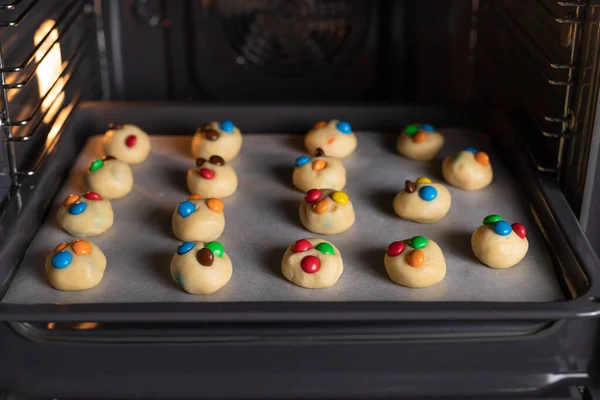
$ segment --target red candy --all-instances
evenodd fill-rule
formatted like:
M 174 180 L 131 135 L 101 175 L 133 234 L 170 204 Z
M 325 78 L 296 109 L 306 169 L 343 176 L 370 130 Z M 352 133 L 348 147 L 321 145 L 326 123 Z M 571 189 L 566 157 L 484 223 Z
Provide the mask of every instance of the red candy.
M 297 241 L 294 245 L 293 250 L 294 253 L 303 252 L 312 249 L 312 245 L 309 241 L 305 239 L 302 239 Z
M 313 203 L 319 200 L 322 196 L 322 194 L 320 190 L 316 189 L 310 189 L 307 193 L 306 191 L 305 199 L 307 203 Z
M 201 168 L 198 172 L 201 177 L 205 179 L 210 179 L 208 180 L 214 179 L 215 175 L 215 172 L 212 170 L 205 168 Z
M 526 236 L 526 228 L 520 223 L 519 223 L 516 222 L 511 225 L 513 231 L 522 239 L 524 239 Z
M 134 135 L 130 135 L 126 137 L 125 142 L 126 146 L 129 147 L 133 147 L 136 145 L 137 141 L 137 137 Z
M 315 256 L 310 255 L 305 257 L 304 257 L 301 262 L 301 266 L 304 272 L 311 274 L 319 271 L 321 264 L 319 258 Z
M 387 255 L 391 257 L 394 257 L 399 255 L 403 252 L 405 248 L 405 244 L 401 241 L 395 241 L 390 244 L 387 249 Z
M 99 194 L 95 192 L 88 192 L 84 194 L 84 198 L 90 200 L 95 200 L 93 201 L 101 200 L 103 199 L 100 194 Z

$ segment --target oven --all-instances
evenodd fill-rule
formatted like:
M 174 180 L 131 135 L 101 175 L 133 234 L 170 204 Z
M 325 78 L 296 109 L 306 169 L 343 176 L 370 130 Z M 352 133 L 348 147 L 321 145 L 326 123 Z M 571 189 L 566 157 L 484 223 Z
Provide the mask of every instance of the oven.
M 0 320 L 0 399 L 165 398 L 523 398 L 598 399 L 598 318 L 600 314 L 600 188 L 598 104 L 600 85 L 600 3 L 596 0 L 121 0 L 0 0 Z M 561 297 L 550 301 L 526 301 L 507 294 L 498 301 L 476 300 L 382 301 L 296 301 L 283 298 L 271 301 L 165 301 L 151 295 L 140 301 L 126 301 L 114 294 L 101 301 L 44 300 L 36 289 L 20 297 L 14 294 L 28 259 L 26 254 L 44 223 L 55 216 L 55 201 L 89 138 L 104 132 L 110 123 L 133 123 L 153 135 L 192 135 L 204 121 L 231 119 L 248 135 L 303 135 L 316 121 L 334 117 L 351 121 L 355 130 L 397 134 L 412 121 L 427 121 L 442 128 L 480 131 L 508 172 L 502 179 L 519 188 L 522 204 L 542 238 L 545 257 Z M 265 264 L 279 263 L 281 252 L 264 251 Z M 268 179 L 291 180 L 291 170 L 284 169 Z M 363 264 L 381 262 L 363 256 Z M 167 262 L 172 254 L 155 256 Z M 376 202 L 386 197 L 373 194 Z

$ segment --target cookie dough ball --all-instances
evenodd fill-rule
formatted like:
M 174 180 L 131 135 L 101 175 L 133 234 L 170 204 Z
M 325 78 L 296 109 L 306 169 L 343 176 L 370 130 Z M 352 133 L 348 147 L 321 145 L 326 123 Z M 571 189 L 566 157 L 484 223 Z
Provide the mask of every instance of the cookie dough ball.
M 429 124 L 411 124 L 406 126 L 398 138 L 397 143 L 397 151 L 402 155 L 408 158 L 421 161 L 425 161 L 434 159 L 444 144 L 444 138 L 440 133 L 436 132 L 433 126 Z
M 240 151 L 242 146 L 242 136 L 240 130 L 236 127 L 232 121 L 227 120 L 219 121 L 214 121 L 206 124 L 198 128 L 192 140 L 192 153 L 194 157 L 207 159 L 214 155 L 220 155 L 225 161 L 229 161 L 236 157 Z
M 437 183 L 432 183 L 430 179 L 425 177 L 420 177 L 414 182 L 407 180 L 405 183 L 405 189 L 398 193 L 393 202 L 393 208 L 397 215 L 404 219 L 421 223 L 433 223 L 438 221 L 445 217 L 450 208 L 451 202 L 451 196 L 449 191 L 444 185 Z
M 198 194 L 191 194 L 187 200 L 179 204 L 172 217 L 172 228 L 176 237 L 183 241 L 198 242 L 209 242 L 217 239 L 222 235 L 225 225 L 225 220 L 223 212 L 224 206 L 221 200 L 217 198 L 211 198 L 204 200 L 202 196 Z
M 325 288 L 332 286 L 336 283 L 343 272 L 343 263 L 341 255 L 338 249 L 329 242 L 319 239 L 310 238 L 306 239 L 301 239 L 289 246 L 282 259 L 282 272 L 286 279 L 295 284 L 301 287 L 312 289 Z
M 525 256 L 528 250 L 528 241 L 526 237 L 526 229 L 521 223 L 514 223 L 511 225 L 507 222 L 503 221 L 501 217 L 497 215 L 489 215 L 483 221 L 483 225 L 479 226 L 472 235 L 471 242 L 473 251 L 477 258 L 484 264 L 492 268 L 508 268 L 513 266 L 520 262 Z
M 471 191 L 483 189 L 489 185 L 493 178 L 493 172 L 488 155 L 473 148 L 468 148 L 453 156 L 449 156 L 444 159 L 442 166 L 442 172 L 445 179 L 451 185 L 461 189 Z
M 332 189 L 312 189 L 307 192 L 299 210 L 300 219 L 304 227 L 308 230 L 315 233 L 331 235 L 340 233 L 345 231 L 352 226 L 355 220 L 355 215 L 352 203 L 351 203 L 347 194 L 341 191 L 336 191 Z
M 326 157 L 324 153 L 321 149 L 317 149 L 317 156 L 313 158 L 306 156 L 302 156 L 296 159 L 292 180 L 294 185 L 300 190 L 305 192 L 313 188 L 321 189 L 322 188 L 331 188 L 337 190 L 342 190 L 346 183 L 346 171 L 341 161 L 331 157 Z
M 95 287 L 101 282 L 106 266 L 106 258 L 100 249 L 94 244 L 85 240 L 75 240 L 69 243 L 65 242 L 58 245 L 50 255 L 46 258 L 45 265 L 45 269 L 50 282 L 53 287 L 59 290 L 68 291 L 77 291 L 86 290 Z
M 222 157 L 213 154 L 209 159 L 197 158 L 196 163 L 197 168 L 189 169 L 187 175 L 187 184 L 188 188 L 191 193 L 197 193 L 206 198 L 214 197 L 221 198 L 228 197 L 236 192 L 238 184 L 237 176 L 234 169 L 226 163 Z
M 350 155 L 355 149 L 357 145 L 357 139 L 355 134 L 353 133 L 351 125 L 347 121 L 332 120 L 328 122 L 322 121 L 317 123 L 305 136 L 305 145 L 310 154 L 314 154 L 319 147 L 330 157 L 342 158 Z
M 133 174 L 130 166 L 126 163 L 118 160 L 111 156 L 107 156 L 102 159 L 98 159 L 92 162 L 87 173 L 86 178 L 87 186 L 93 191 L 99 194 L 104 198 L 109 199 L 117 199 L 125 196 L 133 189 Z
M 103 147 L 105 156 L 112 156 L 128 164 L 138 164 L 144 161 L 147 157 L 151 148 L 149 135 L 137 126 L 128 124 L 122 125 L 111 124 L 108 131 L 104 134 L 104 145 Z
M 209 243 L 201 242 L 183 242 L 179 247 L 170 264 L 170 272 L 173 279 L 187 292 L 191 294 L 211 294 L 217 291 L 226 285 L 230 280 L 232 276 L 232 264 L 229 256 L 225 253 L 223 245 L 218 242 L 214 241 Z
M 83 195 L 70 194 L 59 208 L 57 214 L 58 223 L 63 229 L 73 236 L 80 237 L 84 237 L 98 235 L 107 231 L 113 224 L 114 214 L 109 200 L 105 200 L 98 193 L 92 192 L 88 192 Z
M 384 260 L 384 264 L 387 272 L 391 280 L 400 285 L 412 288 L 425 288 L 436 284 L 442 281 L 446 274 L 446 263 L 441 248 L 432 240 L 422 236 L 415 236 L 409 240 L 397 241 L 392 243 L 388 246 Z

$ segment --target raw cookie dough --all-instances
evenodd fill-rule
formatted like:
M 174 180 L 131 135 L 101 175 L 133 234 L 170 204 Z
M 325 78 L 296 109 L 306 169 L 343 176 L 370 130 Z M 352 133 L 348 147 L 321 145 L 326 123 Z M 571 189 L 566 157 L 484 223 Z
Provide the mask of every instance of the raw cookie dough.
M 240 151 L 242 146 L 242 136 L 240 130 L 236 127 L 232 121 L 227 120 L 219 121 L 214 121 L 199 127 L 192 139 L 192 153 L 194 157 L 207 159 L 213 155 L 220 155 L 225 161 L 229 161 L 236 157 Z
M 133 189 L 133 174 L 130 166 L 126 163 L 116 159 L 111 156 L 107 156 L 102 159 L 98 159 L 92 162 L 87 173 L 86 178 L 87 186 L 93 191 L 100 194 L 103 198 L 110 199 L 115 199 L 124 197 Z
M 320 234 L 327 234 L 331 235 L 340 233 L 345 231 L 352 226 L 355 220 L 355 215 L 353 207 L 346 193 L 329 189 L 311 189 L 306 193 L 305 197 L 300 206 L 299 211 L 300 219 L 304 227 L 309 231 Z
M 178 248 L 170 264 L 170 272 L 173 279 L 187 292 L 191 294 L 211 294 L 217 291 L 226 285 L 230 280 L 232 276 L 232 264 L 229 256 L 225 253 L 223 245 L 218 242 L 214 241 L 209 243 L 199 242 L 183 242 Z
M 150 139 L 147 133 L 142 130 L 137 126 L 128 124 L 123 125 L 111 124 L 106 132 L 104 136 L 104 154 L 107 156 L 112 156 L 128 164 L 138 164 L 144 161 L 147 157 L 150 151 Z
M 305 192 L 313 188 L 321 189 L 322 188 L 329 188 L 337 190 L 342 190 L 346 183 L 346 171 L 342 162 L 337 159 L 330 157 L 326 157 L 322 149 L 318 148 L 315 157 L 301 156 L 296 159 L 292 177 L 293 183 L 299 190 Z
M 69 243 L 65 242 L 58 245 L 50 255 L 45 259 L 45 269 L 50 282 L 53 287 L 59 290 L 68 291 L 75 291 L 86 290 L 95 287 L 101 282 L 106 266 L 106 258 L 100 249 L 94 244 L 85 240 L 75 240 Z
M 319 122 L 305 135 L 305 145 L 310 154 L 314 154 L 319 147 L 330 157 L 343 158 L 351 154 L 355 149 L 357 145 L 357 139 L 355 134 L 353 133 L 351 125 L 347 121 L 332 120 L 328 122 L 324 121 Z
M 433 126 L 429 124 L 411 124 L 406 126 L 398 138 L 397 143 L 397 151 L 402 155 L 411 159 L 422 161 L 432 160 L 438 153 L 444 144 L 444 138 L 440 133 L 436 132 Z
M 451 201 L 451 196 L 449 191 L 444 185 L 437 183 L 432 183 L 430 179 L 425 177 L 420 177 L 415 182 L 405 181 L 405 189 L 399 192 L 396 196 L 393 202 L 393 208 L 397 215 L 404 219 L 422 223 L 431 223 L 436 222 L 444 218 L 450 209 Z
M 228 197 L 236 192 L 238 184 L 238 180 L 234 169 L 226 163 L 222 157 L 215 155 L 211 155 L 208 159 L 200 158 L 195 159 L 197 168 L 189 169 L 187 175 L 187 184 L 188 188 L 191 193 L 197 193 L 206 198 L 214 197 L 221 198 Z
M 329 242 L 320 239 L 312 238 L 302 239 L 289 246 L 283 257 L 281 266 L 283 275 L 291 282 L 302 287 L 312 289 L 324 288 L 332 286 L 337 282 L 343 271 L 343 262 L 339 250 Z
M 423 288 L 431 286 L 442 281 L 446 274 L 446 263 L 441 248 L 432 240 L 422 236 L 415 236 L 409 240 L 397 241 L 392 243 L 388 246 L 384 260 L 384 264 L 387 272 L 391 280 L 400 285 L 415 288 Z
M 114 216 L 110 201 L 102 198 L 98 193 L 92 192 L 88 192 L 83 195 L 70 194 L 64 201 L 62 205 L 58 208 L 57 217 L 59 225 L 66 231 L 73 236 L 79 237 L 94 236 L 105 232 L 113 225 Z
M 223 212 L 224 205 L 220 199 L 216 198 L 203 199 L 202 195 L 196 194 L 191 194 L 187 200 L 179 204 L 172 217 L 172 228 L 176 237 L 183 241 L 198 242 L 202 241 L 207 242 L 218 239 L 223 233 L 225 225 L 225 220 Z
M 479 260 L 484 264 L 492 268 L 508 268 L 513 266 L 520 262 L 525 256 L 528 250 L 528 241 L 526 237 L 526 229 L 521 223 L 514 223 L 511 225 L 507 222 L 503 221 L 501 217 L 497 215 L 489 215 L 483 220 L 483 224 L 476 229 L 471 238 L 471 245 L 474 253 Z
M 461 189 L 470 191 L 483 189 L 489 185 L 493 178 L 493 172 L 488 155 L 473 148 L 467 148 L 453 156 L 449 156 L 444 159 L 442 166 L 442 172 L 445 179 L 448 183 Z

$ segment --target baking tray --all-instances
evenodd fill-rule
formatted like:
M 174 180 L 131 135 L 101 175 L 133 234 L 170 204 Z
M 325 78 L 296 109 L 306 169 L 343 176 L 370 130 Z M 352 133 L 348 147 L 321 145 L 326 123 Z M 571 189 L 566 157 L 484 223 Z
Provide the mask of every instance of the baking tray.
M 441 156 L 473 144 L 492 153 L 497 176 L 493 186 L 480 193 L 463 193 L 453 188 L 453 207 L 447 218 L 435 225 L 421 225 L 401 220 L 392 213 L 391 200 L 406 178 L 427 175 L 439 181 L 439 162 L 417 163 L 393 154 L 394 137 L 380 134 L 415 120 L 430 121 L 439 127 L 458 126 L 483 119 L 479 111 L 395 106 L 210 106 L 171 104 L 142 105 L 138 104 L 89 103 L 79 110 L 76 120 L 66 128 L 54 154 L 42 171 L 29 181 L 32 186 L 21 188 L 21 201 L 28 205 L 16 214 L 14 236 L 0 247 L 0 275 L 4 297 L 0 303 L 0 318 L 12 320 L 183 321 L 189 320 L 220 321 L 475 320 L 541 320 L 598 316 L 599 310 L 595 299 L 598 263 L 556 183 L 534 171 L 506 134 L 500 142 L 492 134 L 493 150 L 484 136 L 460 130 L 442 129 L 452 137 Z M 154 147 L 157 157 L 135 169 L 136 181 L 143 172 L 163 166 L 165 171 L 154 173 L 149 187 L 139 178 L 140 190 L 114 204 L 118 220 L 106 236 L 92 239 L 103 248 L 110 262 L 102 285 L 93 291 L 68 294 L 49 289 L 39 262 L 56 243 L 69 237 L 54 226 L 55 210 L 46 200 L 59 204 L 68 188 L 53 196 L 90 135 L 102 132 L 108 122 L 135 122 L 151 133 L 187 134 L 187 139 L 155 138 L 171 145 Z M 168 278 L 168 263 L 179 242 L 170 233 L 169 218 L 176 204 L 185 198 L 185 170 L 194 163 L 188 152 L 190 131 L 205 120 L 231 118 L 247 133 L 242 155 L 233 162 L 242 181 L 238 195 L 225 200 L 228 225 L 222 240 L 234 262 L 234 279 L 220 292 L 211 296 L 192 296 L 184 293 Z M 350 179 L 347 190 L 356 206 L 358 220 L 350 232 L 327 238 L 340 247 L 347 268 L 336 286 L 322 291 L 299 289 L 283 279 L 279 272 L 279 263 L 286 246 L 300 237 L 313 236 L 298 224 L 296 209 L 302 195 L 289 185 L 294 158 L 303 152 L 301 135 L 286 135 L 303 132 L 316 120 L 334 116 L 351 121 L 360 135 L 359 151 L 346 162 Z M 399 287 L 386 278 L 382 264 L 383 251 L 390 241 L 420 233 L 437 241 L 447 253 L 448 273 L 445 283 L 423 291 Z M 501 272 L 481 266 L 471 255 L 469 237 L 484 215 L 496 212 L 508 219 L 526 223 L 533 248 L 520 266 Z M 138 257 L 125 247 L 106 247 L 103 241 L 127 233 L 126 221 L 132 214 L 119 210 L 139 208 L 147 214 L 139 239 L 153 231 L 154 241 L 140 264 L 114 260 Z M 19 268 L 13 256 L 31 240 L 40 210 L 50 210 L 42 229 L 51 229 L 52 235 L 37 234 Z M 391 176 L 384 181 L 364 174 L 375 165 L 384 166 Z M 252 225 L 252 221 L 274 220 L 268 225 Z M 250 157 L 258 167 L 248 168 L 246 157 Z M 138 195 L 143 202 L 128 208 Z M 464 216 L 458 197 L 465 197 Z M 88 158 L 78 165 L 75 170 L 86 167 Z M 492 125 L 501 130 L 507 129 L 497 121 Z M 235 223 L 246 224 L 243 230 L 235 229 Z M 525 277 L 531 277 L 534 284 L 527 286 Z M 42 244 L 39 238 L 56 237 Z M 485 193 L 502 187 L 492 196 Z M 262 188 L 268 188 L 269 196 L 262 194 Z M 491 284 L 481 291 L 480 283 Z M 269 161 L 263 156 L 270 149 Z M 254 132 L 269 132 L 268 137 Z M 378 133 L 366 133 L 370 127 Z

